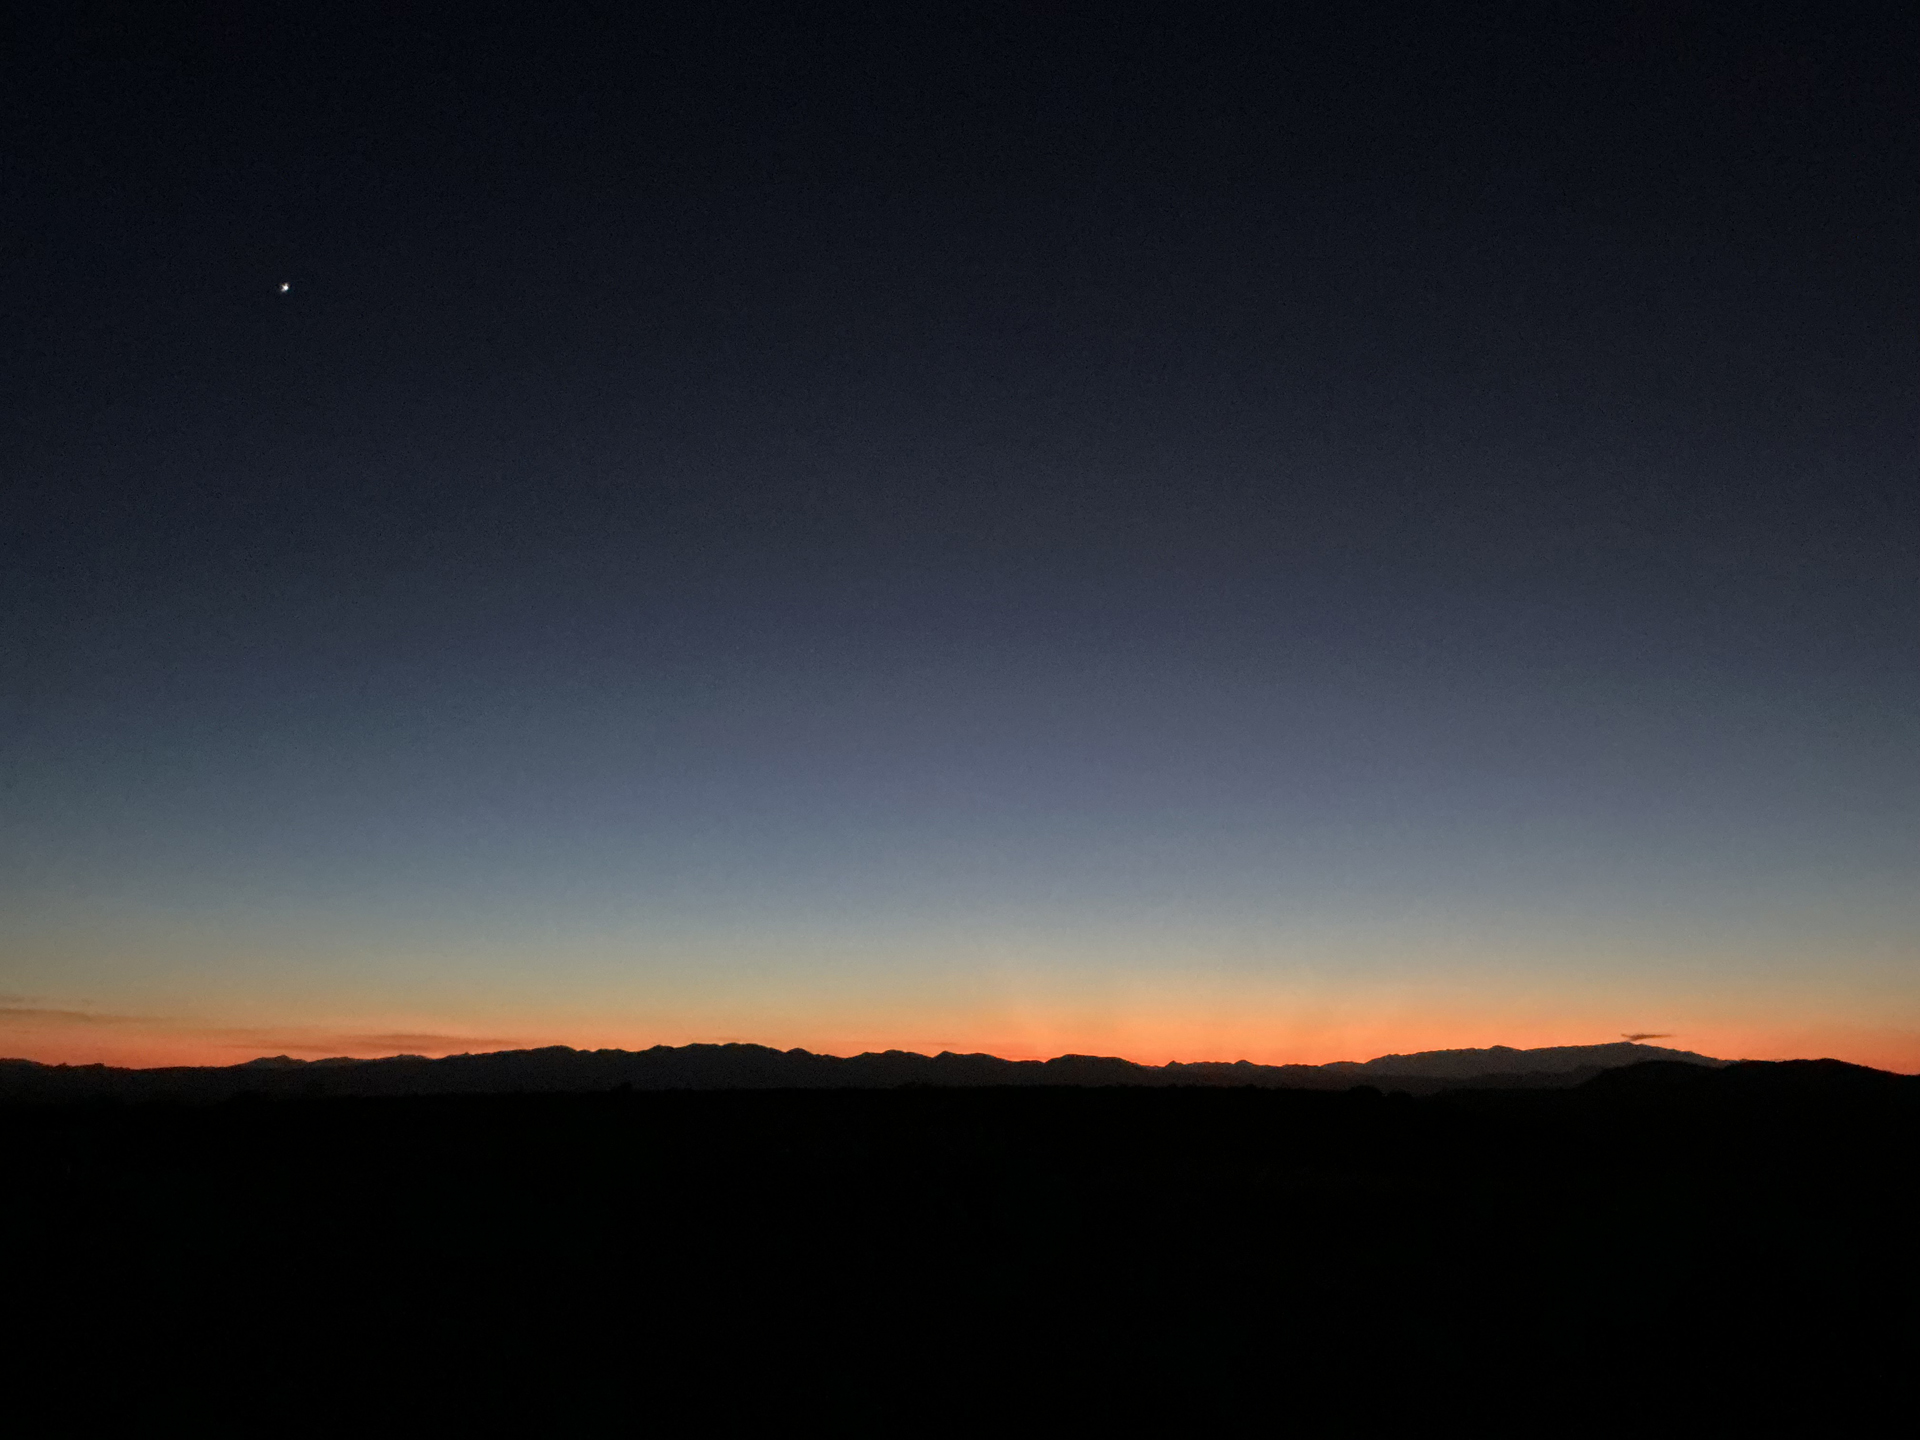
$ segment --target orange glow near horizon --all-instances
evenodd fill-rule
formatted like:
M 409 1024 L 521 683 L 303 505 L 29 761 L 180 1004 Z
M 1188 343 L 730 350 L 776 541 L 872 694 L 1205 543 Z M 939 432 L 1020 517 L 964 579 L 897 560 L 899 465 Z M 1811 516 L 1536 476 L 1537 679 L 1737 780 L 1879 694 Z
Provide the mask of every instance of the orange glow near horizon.
M 1472 1016 L 1352 1016 L 1311 1024 L 1251 1016 L 1232 1026 L 1154 1017 L 1107 1017 L 1093 1025 L 1063 1017 L 1024 1016 L 1020 1023 L 927 1023 L 769 1025 L 752 1030 L 669 1025 L 642 1033 L 636 1027 L 554 1022 L 480 1029 L 419 1027 L 209 1026 L 128 1016 L 96 1016 L 73 1011 L 11 1009 L 0 1012 L 0 1056 L 52 1064 L 101 1064 L 140 1068 L 179 1065 L 227 1066 L 263 1056 L 376 1058 L 406 1053 L 431 1057 L 556 1045 L 641 1050 L 656 1044 L 743 1042 L 842 1056 L 876 1050 L 985 1052 L 1008 1059 L 1045 1059 L 1068 1053 L 1111 1055 L 1154 1066 L 1174 1060 L 1314 1064 L 1440 1049 L 1598 1044 L 1617 1040 L 1623 1027 L 1590 1016 L 1503 1018 L 1475 1022 Z M 1920 1032 L 1839 1024 L 1747 1021 L 1690 1026 L 1648 1043 L 1732 1059 L 1834 1058 L 1902 1073 L 1920 1073 Z

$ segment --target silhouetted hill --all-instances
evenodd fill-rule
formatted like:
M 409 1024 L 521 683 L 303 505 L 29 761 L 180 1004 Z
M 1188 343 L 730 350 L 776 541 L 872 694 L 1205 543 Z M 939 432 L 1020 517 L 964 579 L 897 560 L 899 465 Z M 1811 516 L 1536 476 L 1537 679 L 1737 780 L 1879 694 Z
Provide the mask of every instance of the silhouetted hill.
M 1729 1063 L 1696 1053 L 1623 1041 L 1606 1044 L 1519 1049 L 1503 1046 L 1474 1049 L 1447 1050 L 1383 1056 L 1364 1062 L 1335 1062 L 1322 1068 L 1330 1072 L 1351 1072 L 1360 1074 L 1462 1079 L 1503 1075 L 1544 1075 L 1601 1070 L 1656 1061 L 1670 1061 L 1710 1067 Z
M 588 1374 L 707 1375 L 718 1352 L 749 1387 L 779 1375 L 782 1404 L 813 1374 L 911 1374 L 931 1356 L 969 1377 L 1012 1366 L 1093 1365 L 1124 1397 L 1135 1371 L 1217 1380 L 1361 1355 L 1370 1385 L 1399 1385 L 1423 1356 L 1445 1374 L 1577 1374 L 1594 1395 L 1637 1366 L 1712 1367 L 1766 1395 L 1772 1367 L 1844 1363 L 1901 1375 L 1915 1338 L 1910 1299 L 1920 1268 L 1911 1197 L 1920 1185 L 1920 1080 L 1827 1061 L 1519 1070 L 1416 1097 L 1365 1067 L 1322 1067 L 1317 1087 L 1255 1082 L 1267 1067 L 1140 1067 L 1092 1056 L 1018 1065 L 985 1056 L 808 1056 L 743 1046 L 639 1052 L 554 1052 L 157 1072 L 5 1064 L 5 1092 L 109 1097 L 93 1103 L 0 1103 L 0 1222 L 17 1241 L 0 1329 L 16 1371 L 33 1374 L 31 1354 L 167 1358 L 130 1393 L 178 1384 L 202 1396 L 210 1375 L 277 1374 L 321 1356 L 309 1393 L 329 1396 L 342 1375 L 428 1372 L 473 1395 L 532 1365 Z M 479 1093 L 401 1093 L 459 1083 Z
M 1686 1052 L 1621 1042 L 1612 1044 L 1519 1050 L 1507 1047 L 1429 1052 L 1318 1066 L 1207 1062 L 1146 1066 L 1115 1057 L 1067 1055 L 1044 1061 L 1011 1061 L 985 1054 L 870 1052 L 846 1058 L 748 1044 L 661 1046 L 638 1052 L 551 1047 L 429 1059 L 411 1054 L 371 1060 L 264 1057 L 233 1066 L 136 1069 L 0 1060 L 0 1098 L 45 1100 L 91 1098 L 218 1100 L 249 1093 L 267 1096 L 378 1096 L 599 1091 L 621 1087 L 643 1090 L 811 1089 L 1014 1086 L 1233 1086 L 1341 1090 L 1361 1084 L 1422 1094 L 1453 1086 L 1560 1087 L 1580 1083 L 1606 1070 L 1655 1060 L 1712 1068 L 1728 1062 Z

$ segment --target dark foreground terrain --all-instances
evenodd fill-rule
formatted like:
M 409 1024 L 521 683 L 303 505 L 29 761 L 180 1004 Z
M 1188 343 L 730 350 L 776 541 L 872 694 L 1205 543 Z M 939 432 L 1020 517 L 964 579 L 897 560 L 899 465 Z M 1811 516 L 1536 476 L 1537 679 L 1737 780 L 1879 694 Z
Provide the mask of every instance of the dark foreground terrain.
M 189 1388 L 211 1423 L 263 1383 L 316 1416 L 373 1386 L 463 1406 L 617 1389 L 636 1403 L 693 1388 L 716 1408 L 803 1406 L 818 1414 L 894 1421 L 993 1405 L 1040 1378 L 1063 1405 L 1074 1388 L 1221 1417 L 1356 1370 L 1378 1374 L 1347 1399 L 1359 1408 L 1412 1385 L 1470 1383 L 1505 1406 L 1545 1375 L 1578 1376 L 1624 1406 L 1679 1373 L 1707 1384 L 1785 1385 L 1779 1364 L 1839 1366 L 1865 1387 L 1906 1365 L 1913 1341 L 1920 1080 L 1828 1062 L 1707 1066 L 1659 1062 L 1612 1070 L 1575 1087 L 1399 1093 L 1212 1087 L 897 1088 L 230 1099 L 214 1103 L 90 1100 L 0 1106 L 12 1360 L 98 1357 L 75 1408 Z

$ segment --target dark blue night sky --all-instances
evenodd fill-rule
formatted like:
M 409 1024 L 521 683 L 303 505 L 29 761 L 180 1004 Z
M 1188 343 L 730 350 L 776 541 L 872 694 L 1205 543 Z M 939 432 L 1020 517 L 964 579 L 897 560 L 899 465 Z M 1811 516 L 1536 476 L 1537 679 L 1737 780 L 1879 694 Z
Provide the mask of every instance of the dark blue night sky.
M 170 15 L 88 8 L 35 22 L 3 101 L 23 158 L 7 170 L 0 660 L 0 1053 L 130 1061 L 748 1039 L 779 1045 L 1313 1061 L 1448 1044 L 1573 1043 L 1656 1029 L 1714 1054 L 1827 1054 L 1920 1070 L 1920 717 L 1914 101 L 1901 69 L 1915 21 L 1898 7 L 1690 13 L 1454 6 L 1400 24 L 1172 9 L 1061 17 L 649 13 L 618 22 L 563 7 Z

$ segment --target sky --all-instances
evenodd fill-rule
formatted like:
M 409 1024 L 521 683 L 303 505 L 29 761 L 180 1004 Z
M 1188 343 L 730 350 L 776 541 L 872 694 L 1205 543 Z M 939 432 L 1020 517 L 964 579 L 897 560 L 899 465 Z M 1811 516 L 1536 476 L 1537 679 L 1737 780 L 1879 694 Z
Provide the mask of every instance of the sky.
M 9 21 L 0 258 L 0 1055 L 122 1065 L 735 1040 L 840 1053 L 883 1048 L 1317 1062 L 1449 1046 L 1595 1043 L 1642 1031 L 1718 1056 L 1825 1055 L 1920 1072 L 1920 440 L 1914 14 L 1907 6 L 965 7 L 207 6 L 68 6 Z

